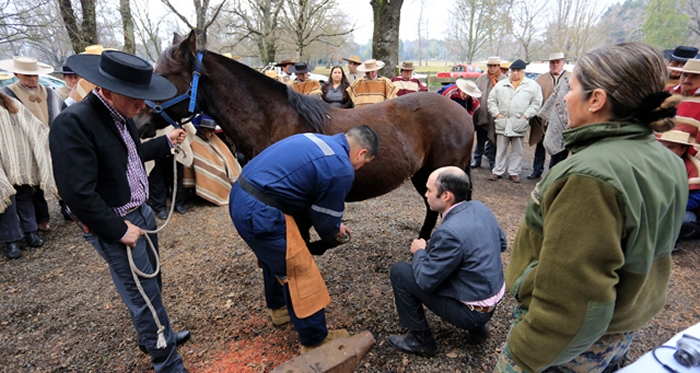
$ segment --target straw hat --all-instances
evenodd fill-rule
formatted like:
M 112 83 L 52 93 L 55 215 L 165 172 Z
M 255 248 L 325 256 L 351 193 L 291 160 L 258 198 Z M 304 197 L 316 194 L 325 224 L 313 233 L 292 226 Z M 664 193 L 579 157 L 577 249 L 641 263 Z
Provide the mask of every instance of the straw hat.
M 547 59 L 543 59 L 543 61 L 550 61 L 561 60 L 565 59 L 565 55 L 563 52 L 560 52 L 556 53 L 551 53 Z
M 476 98 L 480 98 L 482 96 L 482 92 L 478 88 L 475 82 L 470 80 L 464 79 L 457 79 L 456 84 L 461 91 L 468 95 Z
M 669 70 L 671 70 L 683 72 L 696 74 L 700 74 L 700 59 L 688 59 L 684 66 L 682 67 L 668 67 Z
M 360 64 L 362 63 L 362 60 L 360 56 L 355 55 L 351 55 L 347 58 L 342 58 L 343 60 Z
M 224 56 L 235 61 L 237 61 L 242 57 L 240 56 L 234 56 L 229 52 L 228 52 L 221 54 Z
M 500 64 L 500 68 L 505 69 L 509 69 L 511 65 L 511 63 L 507 61 L 501 61 Z
M 490 56 L 487 61 L 487 65 L 500 65 L 502 62 L 500 58 L 501 57 L 494 56 Z M 504 60 L 503 62 L 505 62 Z
M 0 61 L 0 68 L 13 73 L 28 75 L 48 74 L 54 72 L 54 68 L 47 64 L 39 62 L 35 58 L 20 56 L 16 56 L 12 59 L 8 59 Z
M 366 60 L 361 64 L 357 67 L 357 70 L 361 72 L 366 72 L 377 71 L 384 67 L 385 63 L 381 61 L 378 61 L 374 59 L 369 59 L 367 60 Z
M 278 79 L 278 75 L 275 70 L 266 70 L 264 74 L 268 77 L 276 80 Z
M 105 48 L 101 45 L 100 44 L 96 44 L 94 45 L 86 46 L 84 51 L 79 54 L 83 54 L 100 55 L 103 51 L 107 50 L 111 50 L 113 51 L 117 49 L 111 48 Z
M 412 61 L 405 61 L 399 66 L 397 66 L 398 69 L 405 70 L 413 71 L 415 68 Z

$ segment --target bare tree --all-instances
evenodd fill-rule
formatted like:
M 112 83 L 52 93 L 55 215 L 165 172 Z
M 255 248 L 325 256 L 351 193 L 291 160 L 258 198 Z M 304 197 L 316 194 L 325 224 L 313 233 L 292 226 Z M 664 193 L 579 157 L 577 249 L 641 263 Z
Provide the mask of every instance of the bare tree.
M 148 9 L 148 5 L 147 0 L 133 2 L 133 18 L 135 22 L 135 29 L 134 33 L 141 47 L 137 50 L 144 55 L 149 61 L 156 61 L 158 57 L 162 54 L 163 48 L 163 43 L 168 40 L 169 34 L 163 29 L 167 18 L 159 17 L 152 17 Z
M 130 4 L 130 0 L 120 0 L 120 14 L 122 19 L 124 39 L 124 45 L 123 50 L 130 53 L 135 54 L 135 42 L 134 25 L 131 10 Z
M 210 9 L 210 0 L 193 0 L 195 11 L 195 16 L 196 20 L 194 25 L 190 22 L 188 18 L 172 4 L 170 0 L 161 0 L 164 5 L 192 30 L 194 30 L 197 40 L 197 45 L 204 47 L 207 45 L 207 29 L 215 22 L 227 0 L 223 0 L 220 4 L 211 8 L 211 12 L 209 15 Z
M 282 26 L 295 47 L 297 59 L 306 60 L 308 56 L 305 53 L 305 48 L 314 43 L 319 42 L 339 47 L 341 44 L 332 44 L 331 38 L 348 35 L 354 31 L 354 26 L 347 27 L 343 23 L 344 19 L 338 10 L 336 0 L 285 0 L 283 11 Z
M 250 41 L 257 51 L 253 54 L 261 58 L 262 62 L 265 64 L 276 61 L 277 54 L 280 48 L 279 43 L 280 34 L 282 33 L 280 17 L 284 0 L 235 0 L 231 10 L 227 10 L 225 15 L 224 22 L 230 24 L 230 35 L 234 37 L 233 47 Z
M 471 63 L 476 55 L 482 50 L 489 40 L 489 34 L 498 18 L 498 11 L 500 2 L 496 0 L 455 0 L 452 8 L 456 10 L 450 16 L 450 25 L 446 39 L 446 44 L 449 50 L 461 60 L 465 60 Z
M 403 0 L 370 0 L 373 10 L 374 29 L 372 43 L 372 54 L 375 59 L 385 62 L 386 66 L 380 71 L 381 75 L 390 78 L 396 77 L 396 71 L 395 66 L 399 63 L 398 58 L 400 15 Z
M 69 36 L 75 53 L 82 52 L 86 46 L 92 45 L 98 43 L 96 14 L 95 10 L 96 4 L 96 0 L 80 0 L 82 15 L 80 18 L 76 16 L 72 6 L 71 0 L 59 0 L 59 5 L 60 13 Z
M 540 26 L 547 10 L 548 0 L 516 0 L 513 2 L 512 19 L 513 21 L 512 34 L 515 39 L 523 49 L 524 57 L 525 61 L 532 61 L 533 53 L 537 50 L 535 45 L 538 36 L 542 30 Z
M 422 55 L 423 45 L 428 35 L 428 25 L 429 19 L 424 18 L 425 14 L 425 9 L 427 4 L 427 0 L 420 0 L 420 7 L 419 16 L 417 24 L 417 29 L 418 43 L 417 48 L 418 58 L 418 62 L 419 66 L 422 66 L 423 54 Z
M 700 0 L 687 0 L 686 5 L 687 13 L 690 18 L 690 28 L 691 32 L 695 34 L 696 38 L 700 37 Z

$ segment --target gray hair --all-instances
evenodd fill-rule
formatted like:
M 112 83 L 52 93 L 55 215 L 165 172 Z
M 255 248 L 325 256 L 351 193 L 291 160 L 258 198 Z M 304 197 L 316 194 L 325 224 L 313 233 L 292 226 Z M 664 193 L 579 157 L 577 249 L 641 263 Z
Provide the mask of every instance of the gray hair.
M 367 155 L 368 158 L 374 157 L 378 153 L 379 147 L 379 138 L 377 133 L 373 129 L 368 126 L 364 125 L 360 125 L 353 128 L 346 132 L 346 135 L 354 140 L 358 146 L 368 150 Z
M 677 98 L 670 98 L 671 94 L 663 93 L 668 77 L 667 69 L 662 55 L 657 49 L 642 43 L 633 42 L 620 44 L 595 50 L 586 54 L 577 61 L 574 73 L 581 85 L 584 92 L 584 98 L 588 98 L 595 89 L 601 89 L 606 92 L 612 122 L 632 121 L 644 124 L 658 131 L 664 131 L 670 129 L 674 124 L 668 119 L 675 116 L 675 107 L 678 102 Z

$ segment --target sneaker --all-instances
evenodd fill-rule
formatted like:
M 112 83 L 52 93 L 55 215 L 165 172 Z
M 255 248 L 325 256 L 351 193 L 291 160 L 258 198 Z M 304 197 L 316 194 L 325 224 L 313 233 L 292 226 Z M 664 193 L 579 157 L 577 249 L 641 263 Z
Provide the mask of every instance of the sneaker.
M 276 309 L 271 309 L 270 314 L 272 322 L 275 326 L 280 326 L 290 322 L 290 317 L 286 306 Z
M 304 354 L 309 352 L 321 346 L 330 342 L 335 339 L 350 337 L 349 332 L 345 329 L 340 329 L 338 330 L 329 330 L 326 338 L 320 343 L 316 345 L 312 346 L 306 346 L 302 345 L 300 354 Z

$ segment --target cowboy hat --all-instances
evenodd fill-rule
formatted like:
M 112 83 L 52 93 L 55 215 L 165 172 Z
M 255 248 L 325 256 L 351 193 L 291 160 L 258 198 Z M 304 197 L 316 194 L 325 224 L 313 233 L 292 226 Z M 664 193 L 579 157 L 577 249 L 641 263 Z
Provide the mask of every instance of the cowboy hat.
M 560 52 L 556 53 L 551 53 L 547 59 L 543 59 L 543 61 L 550 61 L 561 60 L 565 59 L 565 55 L 563 52 Z
M 240 56 L 234 56 L 229 52 L 228 52 L 221 54 L 224 56 L 235 61 L 237 61 L 242 57 Z
M 266 70 L 264 74 L 268 77 L 276 80 L 278 79 L 278 75 L 276 71 L 274 70 Z
M 369 59 L 367 60 L 366 60 L 361 64 L 357 67 L 357 70 L 361 72 L 366 72 L 377 71 L 384 67 L 385 63 L 381 61 L 378 61 L 374 59 Z
M 460 91 L 461 91 L 468 95 L 476 98 L 480 98 L 482 96 L 482 92 L 478 88 L 475 82 L 465 79 L 457 79 L 456 84 Z
M 291 65 L 295 64 L 295 62 L 291 60 L 287 59 L 283 59 L 278 63 L 273 66 L 279 67 L 283 67 L 287 65 Z
M 154 73 L 152 65 L 143 59 L 125 52 L 105 50 L 101 55 L 80 54 L 69 57 L 67 63 L 76 73 L 89 82 L 121 95 L 136 99 L 145 99 L 157 101 L 163 100 L 173 97 L 177 92 L 175 86 L 163 77 Z
M 312 71 L 316 68 L 313 66 L 311 66 L 304 62 L 297 62 L 287 70 L 291 73 L 307 73 Z
M 664 50 L 663 52 L 664 58 L 673 61 L 685 62 L 689 59 L 697 58 L 698 54 L 698 49 L 694 47 L 688 46 L 679 46 L 672 50 Z
M 501 60 L 500 57 L 494 56 L 490 56 L 487 61 L 487 65 L 499 65 L 501 64 Z
M 39 62 L 35 58 L 20 56 L 16 56 L 12 59 L 8 59 L 0 61 L 0 68 L 13 73 L 25 75 L 33 75 L 48 74 L 54 72 L 54 68 L 47 64 Z
M 684 66 L 682 67 L 666 67 L 670 70 L 678 71 L 683 72 L 695 74 L 700 74 L 700 59 L 688 59 Z
M 362 58 L 356 55 L 351 55 L 347 58 L 342 58 L 343 60 L 360 64 L 362 63 Z
M 114 51 L 118 49 L 110 48 L 105 48 L 100 44 L 96 44 L 94 45 L 86 46 L 83 53 L 82 51 L 80 54 L 85 54 L 100 55 L 103 51 L 108 50 Z
M 68 65 L 64 65 L 63 64 L 61 73 L 64 75 L 74 75 L 76 74 Z
M 656 134 L 657 140 L 664 142 L 676 143 L 678 144 L 690 146 L 698 145 L 694 138 L 692 137 L 690 133 L 681 130 L 675 129 L 670 130 L 660 134 Z
M 214 120 L 209 116 L 205 114 L 201 114 L 197 116 L 192 120 L 192 122 L 196 128 L 204 128 L 211 129 L 215 130 L 217 125 L 216 124 Z
M 499 65 L 500 68 L 503 69 L 509 69 L 511 65 L 511 63 L 507 61 L 501 61 Z
M 400 66 L 396 66 L 398 69 L 403 70 L 413 71 L 415 68 L 412 61 L 404 61 Z

